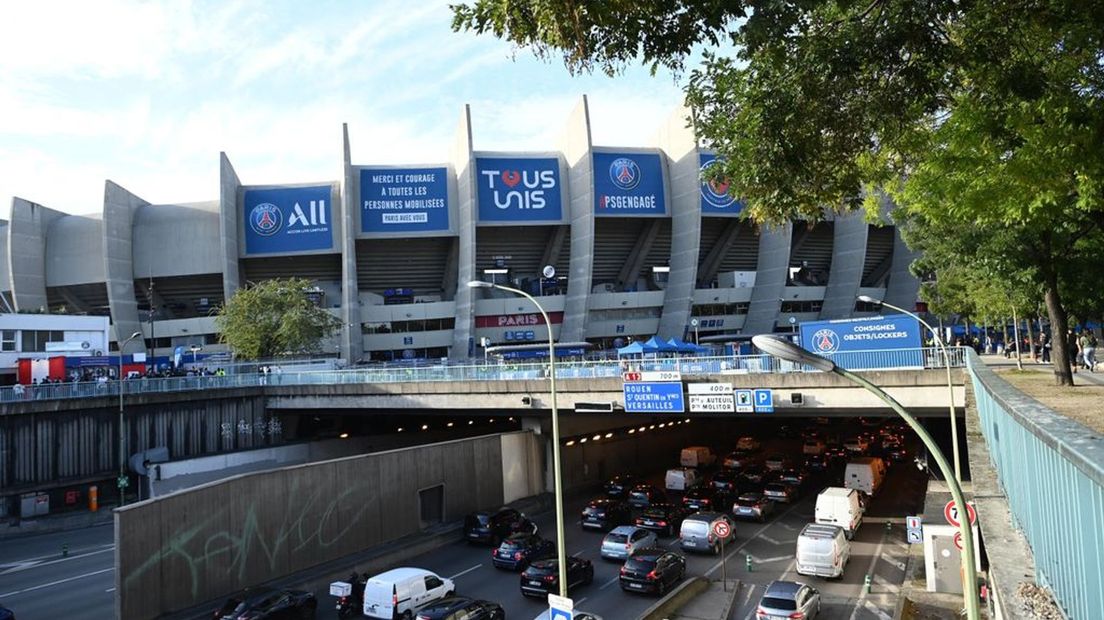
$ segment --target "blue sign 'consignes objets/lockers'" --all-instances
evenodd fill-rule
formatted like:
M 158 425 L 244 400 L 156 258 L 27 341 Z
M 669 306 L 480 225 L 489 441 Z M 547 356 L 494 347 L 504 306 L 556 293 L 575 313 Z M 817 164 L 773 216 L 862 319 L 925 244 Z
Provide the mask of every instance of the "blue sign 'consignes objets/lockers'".
M 802 347 L 812 352 L 829 358 L 842 367 L 850 369 L 889 368 L 923 368 L 922 346 L 920 325 L 917 320 L 906 315 L 891 315 L 887 316 L 801 323 L 800 328 Z M 854 353 L 859 351 L 872 352 L 866 355 Z
M 629 153 L 593 152 L 595 203 L 595 216 L 661 216 L 667 214 L 662 169 L 662 160 L 658 154 L 646 153 Z
M 559 158 L 488 157 L 476 157 L 476 181 L 478 190 L 479 222 L 508 222 L 515 223 L 538 222 L 561 222 L 563 218 Z
M 333 248 L 333 220 L 331 208 L 331 185 L 288 187 L 262 189 L 249 189 L 244 192 L 243 204 L 245 248 L 245 254 L 290 253 L 307 251 L 328 250 Z
M 681 382 L 650 382 L 646 383 L 623 383 L 623 390 L 625 411 L 631 413 L 647 413 L 666 412 L 681 413 L 685 411 L 683 392 L 683 386 Z
M 426 168 L 362 168 L 360 172 L 361 232 L 428 232 L 445 231 L 449 230 L 448 169 L 443 167 Z
M 706 181 L 705 178 L 710 168 L 716 164 L 718 160 L 715 155 L 707 153 L 699 153 L 700 174 L 702 179 L 700 189 L 702 214 L 715 215 L 738 215 L 743 209 L 744 203 L 729 194 L 729 183 L 722 180 Z

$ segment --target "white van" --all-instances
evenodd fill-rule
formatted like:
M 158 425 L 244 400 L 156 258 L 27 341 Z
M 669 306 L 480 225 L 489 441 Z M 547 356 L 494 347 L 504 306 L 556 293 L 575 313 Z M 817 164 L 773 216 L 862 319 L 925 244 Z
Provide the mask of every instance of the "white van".
M 844 474 L 844 488 L 855 489 L 871 496 L 875 495 L 884 481 L 886 470 L 885 464 L 880 457 L 861 457 L 847 463 Z
M 666 473 L 665 480 L 665 486 L 668 491 L 685 491 L 696 487 L 701 484 L 701 477 L 695 469 L 687 467 L 669 469 Z
M 413 610 L 451 595 L 455 592 L 455 586 L 452 580 L 441 577 L 427 570 L 410 567 L 393 569 L 370 578 L 365 585 L 363 601 L 363 615 L 372 618 L 392 620 L 405 614 L 413 615 Z
M 693 446 L 682 449 L 680 456 L 680 465 L 687 467 L 703 468 L 712 466 L 715 462 L 717 457 L 708 447 L 700 446 Z
M 852 539 L 857 528 L 861 525 L 863 518 L 863 506 L 859 496 L 859 490 L 837 487 L 828 487 L 818 495 L 815 507 L 815 522 L 819 524 L 834 525 L 843 528 L 846 538 Z
M 796 558 L 796 570 L 800 575 L 834 578 L 842 576 L 851 553 L 851 544 L 845 536 L 842 528 L 833 525 L 809 524 L 801 531 L 797 541 Z

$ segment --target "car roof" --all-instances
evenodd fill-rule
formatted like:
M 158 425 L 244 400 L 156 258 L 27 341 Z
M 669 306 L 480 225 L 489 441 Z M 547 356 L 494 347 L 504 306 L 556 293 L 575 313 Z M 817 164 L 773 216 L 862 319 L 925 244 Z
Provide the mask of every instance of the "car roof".
M 646 560 L 653 560 L 658 558 L 668 552 L 662 548 L 654 547 L 649 547 L 636 550 L 631 556 L 631 559 Z
M 438 600 L 427 605 L 418 611 L 441 610 L 450 610 L 459 607 L 464 607 L 476 601 L 468 597 L 453 595 Z
M 417 577 L 436 576 L 432 572 L 424 569 L 411 567 L 403 567 L 399 568 L 395 568 L 371 577 L 369 581 L 395 582 Z
M 699 512 L 686 517 L 684 521 L 699 521 L 712 522 L 722 517 L 722 514 L 717 512 Z
M 806 525 L 801 532 L 799 536 L 813 538 L 834 538 L 842 530 L 841 526 L 826 524 L 811 523 Z
M 826 497 L 847 497 L 856 492 L 855 490 L 841 487 L 827 487 L 818 495 Z
M 799 582 L 777 580 L 770 583 L 765 591 L 764 596 L 784 598 L 793 598 L 806 584 Z

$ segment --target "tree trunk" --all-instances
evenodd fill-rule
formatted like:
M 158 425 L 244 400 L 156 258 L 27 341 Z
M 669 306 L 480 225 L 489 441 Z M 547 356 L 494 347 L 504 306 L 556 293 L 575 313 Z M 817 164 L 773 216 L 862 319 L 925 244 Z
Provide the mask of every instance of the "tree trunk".
M 1033 363 L 1038 361 L 1037 354 L 1037 349 L 1036 347 L 1037 343 L 1034 335 L 1033 326 L 1033 322 L 1028 316 L 1025 321 L 1027 329 L 1028 339 L 1028 352 Z
M 1044 281 L 1044 297 L 1051 327 L 1052 357 L 1056 385 L 1074 386 L 1073 376 L 1067 344 L 1067 325 L 1068 317 L 1062 304 L 1057 282 L 1057 275 L 1054 269 L 1048 265 L 1043 269 Z

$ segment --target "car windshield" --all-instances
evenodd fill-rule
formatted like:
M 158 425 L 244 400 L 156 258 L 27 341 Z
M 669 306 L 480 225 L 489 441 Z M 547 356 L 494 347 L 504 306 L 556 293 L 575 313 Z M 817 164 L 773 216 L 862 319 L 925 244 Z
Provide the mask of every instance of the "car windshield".
M 789 611 L 796 610 L 796 601 L 792 599 L 772 597 L 764 597 L 760 603 L 762 607 Z
M 589 516 L 600 516 L 605 514 L 606 508 L 602 506 L 588 506 L 584 511 L 585 514 Z
M 484 526 L 490 523 L 490 515 L 484 514 L 477 514 L 470 517 L 473 524 L 480 525 Z
M 506 550 L 510 550 L 523 549 L 528 546 L 528 539 L 509 539 L 502 542 L 500 547 Z
M 648 493 L 645 491 L 633 491 L 630 496 L 635 499 L 648 499 Z
M 558 565 L 553 561 L 545 562 L 532 564 L 524 571 L 526 575 L 540 576 L 553 574 L 557 574 L 558 570 Z
M 782 492 L 785 490 L 785 486 L 781 484 L 777 483 L 773 483 L 766 485 L 765 490 L 775 492 Z
M 611 533 L 606 536 L 605 541 L 612 543 L 626 543 L 628 539 L 627 534 L 615 533 Z
M 741 506 L 745 506 L 750 507 L 759 505 L 759 497 L 741 497 L 737 500 L 737 504 Z

